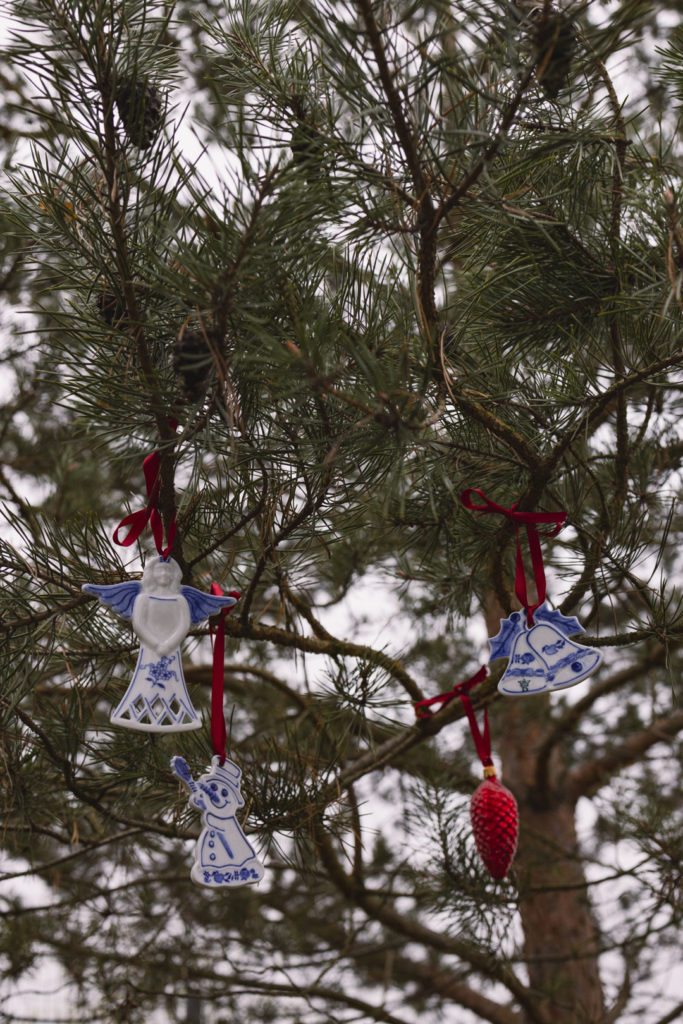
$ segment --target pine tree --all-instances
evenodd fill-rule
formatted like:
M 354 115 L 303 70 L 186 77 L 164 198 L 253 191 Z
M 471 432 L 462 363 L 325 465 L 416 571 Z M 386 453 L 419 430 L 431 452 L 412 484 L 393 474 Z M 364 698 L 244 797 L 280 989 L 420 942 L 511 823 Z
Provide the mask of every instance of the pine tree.
M 680 992 L 665 985 L 681 928 L 680 764 L 674 749 L 683 718 L 677 699 L 683 621 L 679 589 L 683 236 L 678 118 L 683 89 L 683 29 L 667 30 L 677 5 L 622 2 L 606 21 L 601 6 L 395 0 L 252 0 L 163 4 L 146 0 L 20 0 L 12 8 L 10 63 L 3 65 L 3 361 L 11 387 L 2 397 L 2 848 L 0 961 L 8 1022 L 36 1014 L 22 997 L 56 963 L 67 982 L 57 1016 L 83 1021 L 432 1022 L 511 1024 L 665 1024 L 681 1015 Z M 172 552 L 186 583 L 208 592 L 212 580 L 243 595 L 229 618 L 225 682 L 230 756 L 243 768 L 244 826 L 268 868 L 261 885 L 206 892 L 188 878 L 198 822 L 168 765 L 179 754 L 199 773 L 212 755 L 209 729 L 161 737 L 113 727 L 108 718 L 130 679 L 137 643 L 127 623 L 98 606 L 81 585 L 137 579 L 154 550 L 149 532 L 130 549 L 111 542 L 118 521 L 147 504 L 142 459 L 155 450 L 160 454 L 159 508 L 165 525 L 179 523 Z M 472 694 L 476 710 L 489 707 L 495 763 L 520 807 L 520 847 L 507 880 L 493 881 L 475 854 L 467 806 L 481 774 L 460 700 L 419 721 L 412 706 L 472 675 L 487 658 L 486 640 L 514 608 L 515 528 L 463 509 L 459 495 L 473 486 L 504 507 L 568 513 L 568 527 L 542 542 L 551 604 L 580 620 L 604 662 L 597 675 L 566 692 L 508 700 L 497 692 L 503 661 Z M 185 641 L 186 678 L 207 723 L 212 670 L 207 625 Z M 608 72 L 626 52 L 636 75 L 628 86 Z

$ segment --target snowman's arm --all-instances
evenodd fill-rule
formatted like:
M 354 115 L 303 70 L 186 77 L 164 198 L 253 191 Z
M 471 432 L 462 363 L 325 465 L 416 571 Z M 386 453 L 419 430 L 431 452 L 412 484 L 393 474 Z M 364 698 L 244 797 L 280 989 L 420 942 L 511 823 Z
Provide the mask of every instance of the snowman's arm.
M 171 769 L 186 787 L 190 792 L 188 802 L 192 804 L 204 812 L 206 807 L 200 790 L 193 778 L 189 767 L 184 759 L 180 756 L 174 756 L 171 760 Z

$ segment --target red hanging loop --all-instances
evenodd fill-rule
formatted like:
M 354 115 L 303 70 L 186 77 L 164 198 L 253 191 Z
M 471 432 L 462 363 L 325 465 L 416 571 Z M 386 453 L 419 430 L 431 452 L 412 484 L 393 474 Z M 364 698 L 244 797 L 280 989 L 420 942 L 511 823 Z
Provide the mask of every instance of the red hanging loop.
M 479 727 L 471 701 L 467 695 L 471 689 L 486 678 L 488 674 L 487 666 L 482 666 L 474 675 L 467 680 L 457 685 L 450 691 L 432 698 L 421 701 L 415 704 L 415 713 L 418 718 L 429 718 L 440 710 L 456 697 L 460 698 L 467 716 L 473 740 L 483 766 L 492 766 L 490 734 L 487 707 L 484 707 L 484 728 L 482 733 Z M 442 706 L 435 712 L 422 710 L 439 702 Z
M 533 626 L 533 613 L 546 599 L 546 581 L 542 553 L 537 526 L 541 524 L 554 524 L 554 528 L 548 531 L 542 531 L 544 536 L 556 536 L 564 525 L 567 517 L 566 511 L 550 512 L 520 512 L 516 503 L 507 509 L 492 501 L 479 489 L 469 488 L 462 493 L 461 502 L 467 509 L 485 514 L 501 514 L 514 524 L 516 533 L 516 557 L 515 594 L 527 613 L 528 626 Z M 520 528 L 523 524 L 526 528 L 537 599 L 535 604 L 531 605 L 529 601 L 520 537 Z M 485 501 L 483 505 L 474 504 L 471 498 L 472 493 L 478 495 Z
M 223 708 L 224 700 L 225 616 L 231 612 L 233 606 L 220 610 L 217 628 L 210 627 L 213 644 L 211 713 L 211 735 L 214 754 L 219 757 L 221 766 L 225 761 L 227 754 L 227 735 Z M 223 596 L 223 589 L 217 584 L 212 582 L 211 593 L 217 596 Z M 239 592 L 233 590 L 228 592 L 228 596 L 233 597 L 237 600 L 242 596 Z
M 414 706 L 416 716 L 423 719 L 432 717 L 436 713 L 441 710 L 456 697 L 468 691 L 473 687 L 486 678 L 488 671 L 486 666 L 482 666 L 477 673 L 465 681 L 453 687 L 451 691 L 434 697 L 417 702 Z M 422 711 L 430 706 L 439 703 L 443 705 L 433 711 Z
M 491 754 L 491 746 L 488 713 L 488 709 L 486 705 L 484 707 L 484 725 L 483 732 L 480 730 L 470 698 L 464 693 L 460 693 L 460 698 L 467 716 L 472 737 L 479 757 L 482 764 L 485 768 L 493 765 Z
M 132 513 L 123 518 L 114 531 L 112 538 L 115 544 L 122 546 L 131 546 L 138 539 L 149 522 L 157 551 L 163 559 L 167 559 L 173 547 L 177 531 L 175 512 L 168 525 L 167 542 L 165 548 L 163 542 L 163 522 L 158 506 L 161 478 L 160 474 L 161 466 L 160 454 L 155 450 L 143 459 L 143 469 L 148 500 L 145 508 Z M 171 429 L 176 430 L 179 423 L 171 417 L 168 422 Z M 127 534 L 121 539 L 118 532 L 127 527 L 129 528 Z

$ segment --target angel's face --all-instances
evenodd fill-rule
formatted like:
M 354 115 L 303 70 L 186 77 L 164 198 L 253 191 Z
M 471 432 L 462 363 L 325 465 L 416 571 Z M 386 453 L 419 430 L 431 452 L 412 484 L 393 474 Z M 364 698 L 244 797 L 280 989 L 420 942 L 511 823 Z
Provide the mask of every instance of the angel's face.
M 143 584 L 145 590 L 177 592 L 179 590 L 180 572 L 177 563 L 170 561 L 152 561 L 146 565 L 143 576 Z

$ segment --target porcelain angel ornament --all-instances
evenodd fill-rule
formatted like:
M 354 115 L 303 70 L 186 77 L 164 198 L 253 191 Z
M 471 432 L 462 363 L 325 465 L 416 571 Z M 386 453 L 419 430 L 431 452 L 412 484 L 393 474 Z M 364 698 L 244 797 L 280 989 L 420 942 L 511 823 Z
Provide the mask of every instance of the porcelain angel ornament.
M 191 627 L 235 603 L 236 597 L 205 594 L 189 586 L 181 586 L 181 569 L 173 559 L 161 557 L 147 562 L 142 580 L 109 585 L 84 584 L 82 590 L 97 597 L 124 618 L 131 620 L 133 630 L 141 642 L 140 650 L 132 680 L 122 700 L 111 716 L 112 723 L 135 730 L 151 732 L 175 732 L 200 728 L 201 720 L 190 700 L 182 670 L 180 646 Z

